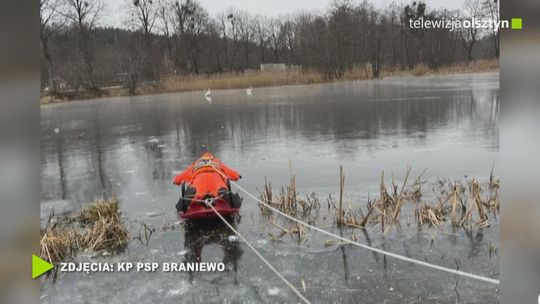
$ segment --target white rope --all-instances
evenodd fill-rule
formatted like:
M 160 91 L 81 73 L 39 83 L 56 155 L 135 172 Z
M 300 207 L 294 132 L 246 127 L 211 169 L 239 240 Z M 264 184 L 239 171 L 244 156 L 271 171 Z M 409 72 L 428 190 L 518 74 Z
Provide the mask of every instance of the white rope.
M 204 200 L 192 198 L 180 197 L 181 200 L 187 200 L 185 201 L 195 202 L 204 203 L 207 205 L 209 204 L 207 203 L 212 203 L 222 198 L 226 194 L 231 193 L 233 193 L 229 191 L 216 197 L 210 197 Z
M 304 222 L 277 209 L 264 202 L 249 192 L 233 181 L 230 182 L 244 193 L 271 210 L 289 219 L 319 232 L 347 243 L 397 259 L 419 265 L 438 270 L 461 276 L 497 285 L 500 285 L 500 280 L 487 277 L 470 273 L 433 264 L 418 260 L 380 249 L 356 242 L 324 230 Z
M 207 204 L 226 225 L 252 250 L 279 278 L 306 304 L 312 304 L 309 300 L 297 290 L 295 286 L 291 283 L 274 267 L 246 240 L 238 231 L 234 229 L 230 223 L 213 207 L 211 203 Z

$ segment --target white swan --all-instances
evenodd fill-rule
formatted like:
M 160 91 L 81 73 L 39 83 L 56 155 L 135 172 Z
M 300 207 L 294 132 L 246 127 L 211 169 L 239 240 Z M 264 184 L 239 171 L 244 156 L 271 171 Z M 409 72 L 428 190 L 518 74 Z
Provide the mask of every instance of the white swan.
M 209 88 L 205 94 L 205 100 L 209 103 L 211 104 L 212 100 L 211 95 L 211 91 Z
M 246 89 L 246 95 L 248 96 L 252 96 L 252 87 L 248 87 L 250 88 Z

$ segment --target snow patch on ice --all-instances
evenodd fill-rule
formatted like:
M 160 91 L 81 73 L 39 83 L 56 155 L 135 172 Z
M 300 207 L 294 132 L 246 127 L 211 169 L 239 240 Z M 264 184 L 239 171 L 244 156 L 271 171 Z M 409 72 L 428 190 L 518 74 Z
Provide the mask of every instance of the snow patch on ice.
M 182 291 L 181 289 L 177 289 L 175 290 L 169 290 L 167 294 L 170 296 L 174 296 L 179 295 L 183 292 Z
M 152 212 L 147 212 L 146 215 L 148 217 L 155 217 L 163 215 L 165 213 L 161 212 L 154 211 Z
M 269 288 L 268 291 L 269 295 L 270 295 L 274 296 L 279 294 L 280 290 L 280 289 L 276 287 L 271 287 L 273 288 Z
M 189 288 L 187 284 L 182 284 L 179 289 L 171 289 L 167 291 L 167 295 L 170 296 L 176 296 L 184 294 L 189 291 Z

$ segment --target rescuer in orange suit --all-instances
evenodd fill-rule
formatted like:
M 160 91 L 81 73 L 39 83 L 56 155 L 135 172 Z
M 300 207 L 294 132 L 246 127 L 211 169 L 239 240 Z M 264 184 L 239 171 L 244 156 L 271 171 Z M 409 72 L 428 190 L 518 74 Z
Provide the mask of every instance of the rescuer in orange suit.
M 237 181 L 242 176 L 236 171 L 223 164 L 220 160 L 214 157 L 211 153 L 204 152 L 198 160 L 194 162 L 182 172 L 175 176 L 173 183 L 176 185 L 186 184 L 186 189 L 183 197 L 181 197 L 176 206 L 178 211 L 186 211 L 191 199 L 205 200 L 208 197 L 216 197 L 224 194 L 230 191 L 228 184 L 228 180 Z M 232 201 L 228 202 L 235 208 L 239 208 L 240 198 L 236 195 L 232 195 Z M 224 196 L 226 199 L 230 196 Z

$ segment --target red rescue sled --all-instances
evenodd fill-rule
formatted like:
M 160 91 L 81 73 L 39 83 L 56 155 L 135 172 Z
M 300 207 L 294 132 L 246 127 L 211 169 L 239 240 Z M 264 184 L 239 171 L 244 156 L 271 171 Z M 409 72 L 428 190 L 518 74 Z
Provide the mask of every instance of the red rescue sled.
M 238 213 L 241 206 L 242 199 L 231 192 L 230 183 L 227 182 L 228 192 L 222 196 L 217 198 L 207 197 L 208 200 L 211 201 L 214 208 L 219 214 L 225 217 Z M 205 201 L 194 199 L 189 202 L 185 211 L 178 211 L 179 217 L 184 219 L 195 220 L 214 218 L 218 218 L 216 214 L 209 206 L 207 206 Z M 186 184 L 182 184 L 181 189 L 181 197 L 186 197 Z M 231 204 L 233 201 L 237 202 L 236 205 Z
M 215 158 L 211 153 L 205 152 L 200 158 L 179 174 L 175 176 L 173 184 L 181 186 L 181 196 L 176 206 L 179 216 L 185 219 L 201 219 L 217 217 L 217 213 L 223 216 L 229 216 L 237 212 L 241 206 L 242 199 L 238 195 L 231 192 L 230 180 L 236 181 L 242 177 L 239 173 L 223 164 L 220 160 Z M 214 211 L 211 206 L 216 210 Z
M 193 201 L 188 205 L 187 211 L 183 212 L 182 211 L 178 212 L 179 216 L 184 219 L 194 220 L 212 218 L 217 216 L 213 210 L 210 207 L 206 206 L 204 202 Z M 233 208 L 229 203 L 229 202 L 222 198 L 213 201 L 213 206 L 220 215 L 225 216 L 230 216 L 238 212 L 240 208 Z

